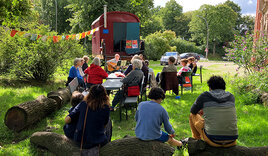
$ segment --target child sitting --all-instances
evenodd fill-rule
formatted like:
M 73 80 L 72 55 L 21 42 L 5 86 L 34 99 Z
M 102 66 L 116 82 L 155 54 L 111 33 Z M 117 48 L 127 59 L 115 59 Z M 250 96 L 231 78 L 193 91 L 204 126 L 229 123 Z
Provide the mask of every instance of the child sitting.
M 181 141 L 174 139 L 174 132 L 175 132 L 171 125 L 169 121 L 169 117 L 167 112 L 160 104 L 162 100 L 164 100 L 165 96 L 164 92 L 161 88 L 157 88 L 155 87 L 153 88 L 152 88 L 148 96 L 151 100 L 152 101 L 147 101 L 139 103 L 138 109 L 135 116 L 136 122 L 137 122 L 135 131 L 136 137 L 142 140 L 155 140 L 165 143 L 163 142 L 168 142 L 169 144 L 173 146 L 177 146 L 178 149 L 182 147 L 183 146 L 185 142 L 181 140 Z M 164 128 L 168 133 L 162 131 L 161 128 L 162 123 L 164 124 Z
M 178 83 L 181 84 L 185 82 L 185 79 L 181 76 L 182 72 L 190 72 L 191 70 L 192 69 L 187 66 L 188 60 L 186 59 L 182 59 L 181 62 L 182 67 L 183 66 L 179 71 L 177 74 L 178 79 Z
M 63 128 L 65 134 L 68 138 L 73 139 L 74 133 L 75 131 L 78 118 L 76 119 L 72 119 L 72 122 L 68 124 L 65 124 L 65 126 Z M 83 101 L 84 97 L 85 96 L 81 93 L 77 91 L 74 91 L 72 94 L 71 101 L 72 109 L 71 107 L 69 111 L 68 111 L 69 113 L 72 112 L 72 111 L 79 103 Z

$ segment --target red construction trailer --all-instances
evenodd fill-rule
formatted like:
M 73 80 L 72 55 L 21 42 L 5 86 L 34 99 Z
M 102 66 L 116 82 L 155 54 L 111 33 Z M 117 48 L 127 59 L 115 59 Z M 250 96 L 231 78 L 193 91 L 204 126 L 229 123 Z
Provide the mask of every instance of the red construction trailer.
M 106 29 L 105 26 L 105 13 L 95 20 L 91 25 L 92 29 L 99 28 L 99 30 L 94 33 L 92 37 L 92 54 L 94 57 L 98 55 L 101 59 L 108 60 L 115 57 L 113 56 L 118 53 L 121 57 L 122 60 L 128 60 L 135 54 L 143 53 L 144 49 L 144 45 L 140 41 L 140 22 L 137 16 L 128 12 L 112 11 L 114 12 L 106 12 Z

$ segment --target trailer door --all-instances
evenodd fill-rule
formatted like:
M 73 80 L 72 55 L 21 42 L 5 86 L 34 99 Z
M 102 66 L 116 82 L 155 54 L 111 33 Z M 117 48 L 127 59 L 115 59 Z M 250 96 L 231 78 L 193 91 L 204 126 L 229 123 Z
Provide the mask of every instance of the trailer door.
M 126 53 L 129 54 L 134 54 L 138 52 L 139 52 L 139 41 L 140 43 L 139 36 L 139 23 L 127 23 L 126 26 L 127 26 L 126 41 Z

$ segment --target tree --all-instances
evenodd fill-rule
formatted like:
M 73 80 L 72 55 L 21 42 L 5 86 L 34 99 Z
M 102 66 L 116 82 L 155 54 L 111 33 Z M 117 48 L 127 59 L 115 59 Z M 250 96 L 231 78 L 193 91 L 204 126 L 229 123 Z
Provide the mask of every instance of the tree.
M 171 0 L 169 1 L 168 1 L 163 9 L 163 14 L 162 19 L 163 17 L 163 23 L 165 27 L 166 30 L 171 30 L 175 32 L 177 36 L 184 33 L 184 30 L 179 29 L 183 27 L 183 25 L 182 23 L 178 23 L 177 20 L 181 18 L 182 14 L 182 6 L 178 4 L 175 0 Z
M 5 25 L 11 27 L 17 26 L 19 24 L 18 19 L 19 21 L 19 18 L 27 16 L 31 14 L 31 9 L 32 5 L 30 1 L 31 0 L 1 0 L 0 3 L 0 25 Z
M 235 30 L 238 30 L 236 31 L 241 32 L 241 28 L 240 26 L 242 19 L 241 11 L 241 7 L 237 4 L 230 0 L 228 0 L 222 4 L 229 6 L 231 8 L 232 8 L 233 11 L 237 13 L 237 18 L 235 24 L 236 22 Z
M 108 11 L 125 11 L 130 12 L 136 15 L 140 18 L 141 22 L 141 25 L 150 15 L 150 10 L 153 6 L 153 1 L 151 0 L 126 0 L 128 1 L 122 0 L 87 0 L 83 1 L 77 0 L 73 0 L 67 7 L 72 13 L 73 11 L 72 17 L 68 19 L 72 28 L 71 31 L 74 32 L 78 32 L 85 31 L 91 28 L 91 25 L 93 21 L 103 14 L 103 5 L 107 5 L 108 7 Z
M 66 20 L 69 19 L 71 16 L 72 15 L 69 9 L 65 8 L 66 6 L 70 4 L 67 0 L 36 0 L 34 9 L 38 11 L 39 15 L 39 23 L 42 24 L 49 25 L 50 29 L 56 31 L 60 34 L 67 32 L 71 29 L 70 22 Z M 57 13 L 57 17 L 56 15 Z M 57 31 L 56 29 L 57 27 Z
M 186 40 L 189 40 L 191 37 L 191 33 L 189 31 L 189 24 L 191 20 L 193 12 L 191 11 L 184 13 L 180 16 L 175 18 L 176 22 L 178 23 L 177 26 L 178 31 L 179 29 L 179 33 L 178 35 L 182 38 Z
M 199 10 L 194 13 L 192 19 L 190 23 L 190 30 L 193 34 L 192 35 L 192 39 L 196 41 L 200 40 L 204 42 L 198 42 L 200 43 L 205 43 L 207 35 L 207 30 L 205 22 L 205 20 L 208 22 L 209 40 L 210 43 L 213 43 L 213 54 L 215 54 L 216 45 L 220 43 L 229 41 L 233 39 L 234 30 L 235 24 L 236 18 L 237 20 L 237 15 L 229 6 L 221 4 L 215 6 L 209 5 L 205 5 L 201 6 Z
M 246 31 L 247 32 L 251 34 L 254 32 L 255 18 L 254 16 L 249 15 L 246 15 L 242 16 L 242 17 L 240 25 L 240 35 L 245 35 Z

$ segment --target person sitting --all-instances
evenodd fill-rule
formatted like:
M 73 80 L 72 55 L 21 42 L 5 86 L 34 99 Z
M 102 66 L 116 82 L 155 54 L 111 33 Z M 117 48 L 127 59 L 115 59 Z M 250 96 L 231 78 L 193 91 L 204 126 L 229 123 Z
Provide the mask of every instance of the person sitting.
M 191 112 L 190 117 L 190 125 L 192 133 L 192 137 L 196 139 L 202 139 L 210 145 L 216 147 L 228 147 L 236 145 L 236 140 L 238 137 L 237 118 L 235 106 L 235 100 L 234 96 L 230 93 L 225 91 L 226 87 L 226 84 L 223 78 L 219 76 L 212 76 L 207 82 L 209 88 L 209 92 L 205 92 L 200 95 L 196 100 L 192 106 L 190 112 Z
M 154 72 L 152 68 L 149 68 L 149 62 L 150 61 L 146 60 L 144 61 L 146 66 L 147 66 L 149 70 L 149 74 L 151 75 L 150 80 L 151 84 L 149 84 L 153 87 L 156 87 L 157 85 L 155 76 Z M 148 79 L 149 81 L 149 78 Z
M 99 85 L 93 85 L 90 89 L 89 93 L 80 104 L 71 111 L 69 115 L 67 115 L 65 119 L 65 123 L 70 124 L 75 118 L 79 118 L 77 123 L 76 128 L 74 135 L 74 141 L 83 148 L 88 149 L 97 146 L 101 146 L 101 147 L 108 143 L 109 138 L 110 136 L 107 137 L 105 133 L 106 133 L 107 130 L 106 125 L 107 125 L 109 121 L 109 117 L 110 113 L 109 106 L 110 105 L 109 98 L 104 87 L 102 85 L 98 84 Z
M 119 54 L 115 54 L 115 58 L 112 59 L 107 61 L 107 68 L 108 72 L 112 73 L 115 72 L 119 71 L 120 69 L 120 65 L 118 65 L 119 59 L 120 59 L 120 55 Z
M 143 88 L 146 89 L 146 87 L 148 79 L 148 75 L 149 69 L 145 64 L 145 63 L 141 58 L 140 56 L 136 55 L 134 55 L 131 60 L 131 63 L 133 62 L 133 60 L 137 59 L 142 61 L 142 65 L 141 69 L 143 73 L 143 74 L 145 77 Z M 133 64 L 130 64 L 124 73 L 124 75 L 128 75 L 133 69 L 132 65 Z
M 127 75 L 122 80 L 121 78 L 121 82 L 124 84 L 124 89 L 119 91 L 116 93 L 114 98 L 112 102 L 112 106 L 111 106 L 110 110 L 113 111 L 115 106 L 117 105 L 122 98 L 124 98 L 124 94 L 126 91 L 128 87 L 133 86 L 137 86 L 139 85 L 141 87 L 140 85 L 143 77 L 143 72 L 141 70 L 142 64 L 141 60 L 135 59 L 132 62 L 133 70 Z
M 184 141 L 179 141 L 175 139 L 174 138 L 174 134 L 175 132 L 171 125 L 169 121 L 169 117 L 167 111 L 161 106 L 161 102 L 165 99 L 165 94 L 163 90 L 161 88 L 153 87 L 150 91 L 148 97 L 152 100 L 150 101 L 146 101 L 139 103 L 138 108 L 135 115 L 135 119 L 137 123 L 136 126 L 135 131 L 136 137 L 142 140 L 155 140 L 165 143 L 163 142 L 168 142 L 170 145 L 175 146 L 179 149 L 184 145 Z M 161 129 L 161 125 L 164 124 L 165 131 L 164 133 Z
M 182 72 L 190 72 L 191 70 L 192 69 L 187 66 L 188 60 L 186 59 L 182 59 L 181 62 L 182 67 L 183 66 L 179 71 L 177 74 L 178 79 L 178 83 L 181 84 L 185 82 L 185 78 L 181 76 Z
M 195 58 L 194 57 L 190 57 L 186 60 L 188 60 L 188 66 L 192 71 L 193 74 L 196 73 L 197 69 L 197 65 L 195 61 Z
M 68 138 L 73 139 L 78 119 L 79 118 L 73 118 L 71 122 L 67 124 L 65 124 L 63 128 L 64 132 L 64 133 Z M 78 104 L 83 101 L 84 97 L 85 96 L 81 93 L 77 91 L 74 91 L 72 94 L 71 101 L 72 102 L 70 102 L 72 106 L 69 110 L 68 112 L 71 113 Z
M 80 66 L 78 66 L 78 69 L 80 74 L 83 78 L 83 81 L 85 77 L 85 74 L 82 68 L 83 63 L 84 65 L 84 61 L 81 57 L 80 61 L 81 60 Z M 85 82 L 86 81 L 84 81 L 84 82 Z
M 85 71 L 88 67 L 89 57 L 85 55 L 84 57 L 83 55 L 83 58 L 84 62 L 82 66 L 82 70 Z
M 100 67 L 101 65 L 100 59 L 97 57 L 96 56 L 93 60 L 91 65 L 84 71 L 87 76 L 87 88 L 90 88 L 92 85 L 97 84 L 102 84 L 103 80 L 104 79 L 108 77 L 108 74 Z
M 172 56 L 170 56 L 168 60 L 168 66 L 163 67 L 162 71 L 161 73 L 157 73 L 156 80 L 158 83 L 159 84 L 160 84 L 163 77 L 163 72 L 177 72 L 177 69 L 175 65 L 174 66 L 175 60 L 176 59 Z
M 69 83 L 76 77 L 77 77 L 79 85 L 79 86 L 84 87 L 85 87 L 85 84 L 83 78 L 80 74 L 79 69 L 78 67 L 81 66 L 81 58 L 76 58 L 74 61 L 74 65 L 70 68 L 69 73 L 68 79 L 66 85 L 67 87 Z

